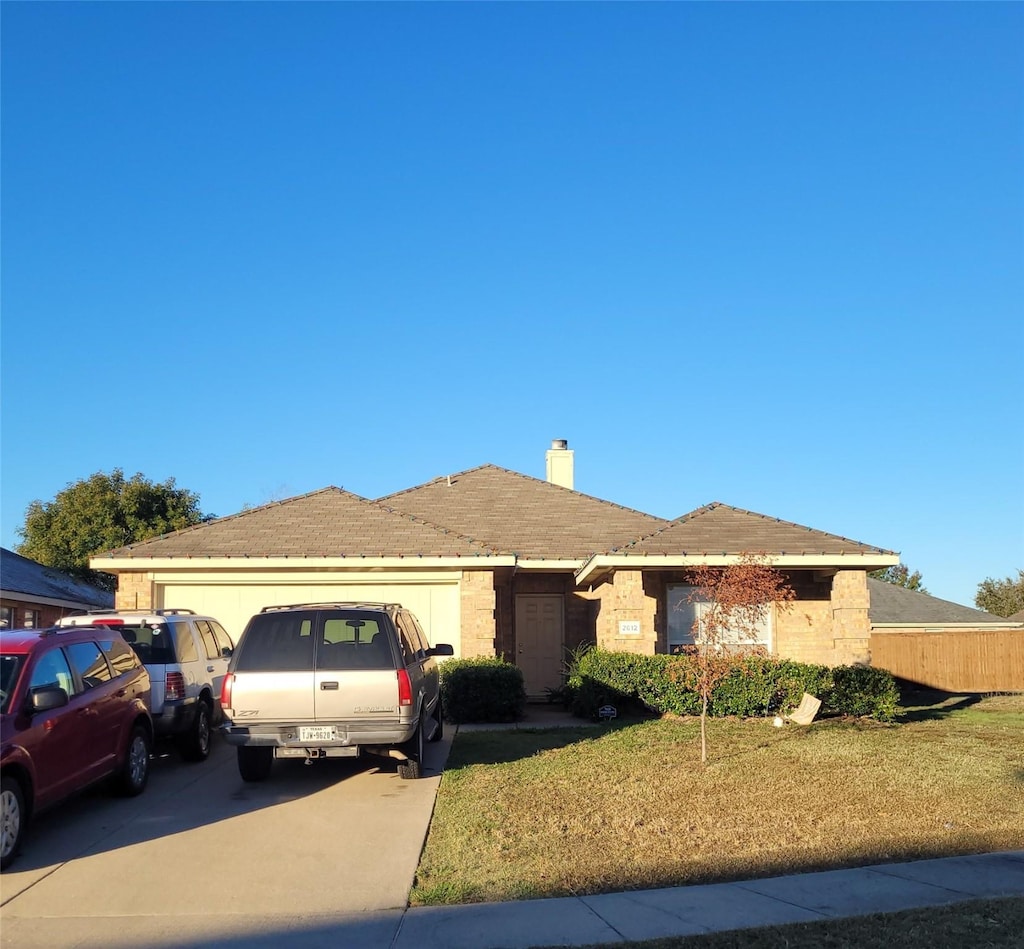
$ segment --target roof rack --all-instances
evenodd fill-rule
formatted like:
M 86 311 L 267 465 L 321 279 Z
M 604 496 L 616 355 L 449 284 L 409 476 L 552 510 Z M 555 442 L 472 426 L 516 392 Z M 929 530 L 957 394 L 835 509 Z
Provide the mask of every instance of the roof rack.
M 122 615 L 196 615 L 195 611 L 185 608 L 161 608 L 159 609 L 125 609 L 121 610 L 115 609 L 81 610 L 68 614 L 68 616 Z
M 332 608 L 385 610 L 390 609 L 403 609 L 402 604 L 394 603 L 359 601 L 332 601 L 330 602 L 319 602 L 282 605 L 273 605 L 262 608 L 260 612 L 265 613 L 279 610 Z

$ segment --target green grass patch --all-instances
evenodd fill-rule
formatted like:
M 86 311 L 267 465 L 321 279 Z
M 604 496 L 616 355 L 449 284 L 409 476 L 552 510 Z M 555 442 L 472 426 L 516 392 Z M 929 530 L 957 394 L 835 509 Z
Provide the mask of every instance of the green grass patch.
M 699 724 L 695 719 L 664 719 L 595 728 L 466 732 L 456 736 L 410 901 L 425 904 L 550 897 L 650 887 L 723 881 L 928 857 L 1024 848 L 1024 696 L 998 697 L 907 708 L 905 723 L 888 726 L 865 720 L 835 719 L 777 729 L 765 720 L 718 719 L 709 723 L 709 765 L 700 765 Z

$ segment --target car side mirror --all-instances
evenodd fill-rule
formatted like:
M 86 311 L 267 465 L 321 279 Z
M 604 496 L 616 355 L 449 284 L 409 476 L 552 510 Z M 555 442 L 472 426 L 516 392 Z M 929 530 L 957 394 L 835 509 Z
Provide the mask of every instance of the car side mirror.
M 453 656 L 454 653 L 453 645 L 441 643 L 427 650 L 427 656 Z
M 48 686 L 35 689 L 31 692 L 30 707 L 33 713 L 43 712 L 65 706 L 69 703 L 68 693 L 62 688 L 55 686 Z

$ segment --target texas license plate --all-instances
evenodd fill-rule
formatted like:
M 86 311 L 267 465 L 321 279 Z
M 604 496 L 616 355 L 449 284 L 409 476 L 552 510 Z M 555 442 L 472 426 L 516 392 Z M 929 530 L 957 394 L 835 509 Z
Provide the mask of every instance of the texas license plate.
M 310 742 L 333 741 L 337 739 L 336 727 L 332 726 L 308 726 L 299 728 L 299 740 L 303 742 Z

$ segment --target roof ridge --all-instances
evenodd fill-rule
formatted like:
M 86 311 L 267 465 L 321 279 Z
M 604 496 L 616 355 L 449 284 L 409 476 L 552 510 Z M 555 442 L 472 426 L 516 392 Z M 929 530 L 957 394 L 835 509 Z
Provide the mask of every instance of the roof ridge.
M 694 520 L 719 508 L 783 525 L 859 546 L 879 553 L 896 554 L 896 552 L 841 535 L 811 527 L 806 525 L 727 504 L 719 501 L 712 501 L 674 519 L 650 534 L 623 546 L 632 547 L 678 525 Z M 623 548 L 614 548 L 613 552 Z
M 423 482 L 379 497 L 373 500 L 380 502 L 424 488 L 452 478 L 457 478 L 470 473 L 489 467 L 499 467 L 488 463 L 484 463 L 461 471 L 448 474 L 443 474 Z
M 494 554 L 509 553 L 510 552 L 476 539 L 452 529 L 390 506 L 384 505 L 383 500 L 361 499 L 367 503 L 389 514 L 404 518 L 443 534 L 452 536 Z

